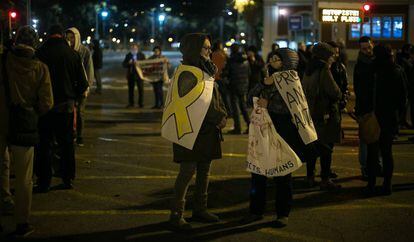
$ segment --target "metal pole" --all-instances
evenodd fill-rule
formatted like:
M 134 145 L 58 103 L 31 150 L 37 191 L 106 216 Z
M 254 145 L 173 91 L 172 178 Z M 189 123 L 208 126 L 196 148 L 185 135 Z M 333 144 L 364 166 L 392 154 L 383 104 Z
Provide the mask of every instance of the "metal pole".
M 9 22 L 8 20 L 9 34 L 9 39 L 12 39 L 12 26 L 11 19 L 11 15 L 12 14 L 8 13 L 8 18 Z
M 95 39 L 99 40 L 99 21 L 98 23 L 99 19 L 99 12 L 96 8 L 96 12 L 95 27 Z
M 27 0 L 27 7 L 26 5 L 27 9 L 26 7 L 27 13 L 26 12 L 27 17 L 27 25 L 31 25 L 31 0 Z

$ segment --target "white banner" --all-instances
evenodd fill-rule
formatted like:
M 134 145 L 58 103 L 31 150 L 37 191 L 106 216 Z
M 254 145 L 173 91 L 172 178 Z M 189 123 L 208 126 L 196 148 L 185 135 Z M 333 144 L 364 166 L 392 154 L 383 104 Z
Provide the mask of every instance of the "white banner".
M 168 92 L 162 120 L 161 136 L 174 143 L 175 143 L 192 150 L 202 124 L 211 102 L 214 86 L 214 79 L 197 67 L 185 65 L 180 65 L 175 72 L 170 86 Z M 181 97 L 179 93 L 180 78 L 181 74 L 186 72 L 193 75 L 197 81 L 196 86 L 191 89 L 188 93 Z
M 135 67 L 138 74 L 141 79 L 148 82 L 156 82 L 162 80 L 163 82 L 167 82 L 169 81 L 168 72 L 168 59 L 166 58 L 158 58 L 154 59 L 150 59 L 137 61 L 135 63 Z
M 310 113 L 307 102 L 306 97 L 303 91 L 299 76 L 296 71 L 292 70 L 277 72 L 272 75 L 272 77 L 277 88 L 282 97 L 289 109 L 291 114 L 293 123 L 295 124 L 304 143 L 307 144 L 317 140 L 317 135 Z
M 256 96 L 253 101 L 255 106 L 251 116 L 251 121 L 249 127 L 248 154 L 247 157 L 247 171 L 268 177 L 283 176 L 293 172 L 302 166 L 302 163 L 297 155 L 277 132 L 273 123 L 268 113 L 267 109 L 258 107 L 257 102 L 258 98 Z

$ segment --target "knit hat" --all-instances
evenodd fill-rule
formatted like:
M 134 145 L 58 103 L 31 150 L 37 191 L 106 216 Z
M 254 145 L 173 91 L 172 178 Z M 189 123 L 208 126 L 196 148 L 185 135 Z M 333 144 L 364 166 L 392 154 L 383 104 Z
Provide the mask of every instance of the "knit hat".
M 275 52 L 278 54 L 282 61 L 283 65 L 283 70 L 296 70 L 299 62 L 299 58 L 297 52 L 289 48 L 280 48 Z
M 31 26 L 27 25 L 25 26 L 23 26 L 18 29 L 15 43 L 18 44 L 23 44 L 29 46 L 33 48 L 36 48 L 38 44 L 38 36 L 34 29 Z
M 335 51 L 334 51 L 333 47 L 326 43 L 322 42 L 316 44 L 313 49 L 312 52 L 312 56 L 324 61 L 328 61 L 329 58 L 334 55 Z
M 179 49 L 183 56 L 183 62 L 184 64 L 197 65 L 199 61 L 200 57 L 200 53 L 202 48 L 204 44 L 205 39 L 207 39 L 211 40 L 211 38 L 209 35 L 202 33 L 189 33 L 191 34 L 187 34 L 181 39 L 180 43 L 180 47 Z

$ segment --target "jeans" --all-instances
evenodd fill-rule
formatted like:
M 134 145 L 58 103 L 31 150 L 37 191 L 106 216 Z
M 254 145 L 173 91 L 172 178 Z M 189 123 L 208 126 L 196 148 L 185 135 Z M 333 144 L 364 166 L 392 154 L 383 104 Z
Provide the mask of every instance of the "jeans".
M 163 81 L 157 81 L 159 82 L 154 82 L 152 83 L 153 87 L 153 89 L 155 97 L 155 104 L 154 106 L 159 108 L 163 106 Z
M 240 115 L 239 108 L 247 125 L 249 127 L 250 119 L 249 115 L 247 111 L 246 95 L 238 93 L 239 92 L 232 92 L 231 95 L 231 104 L 233 117 L 234 123 L 234 129 L 240 131 L 241 129 L 240 119 Z

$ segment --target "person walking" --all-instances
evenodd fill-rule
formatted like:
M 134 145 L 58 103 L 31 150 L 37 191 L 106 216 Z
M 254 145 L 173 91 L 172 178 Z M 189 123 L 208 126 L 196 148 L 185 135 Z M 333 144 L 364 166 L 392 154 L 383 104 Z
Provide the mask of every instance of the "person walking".
M 300 158 L 305 161 L 305 145 L 300 136 L 297 128 L 292 121 L 292 117 L 289 109 L 282 96 L 271 77 L 264 79 L 249 92 L 249 103 L 255 96 L 260 98 L 258 102 L 259 106 L 267 109 L 278 134 L 282 137 Z M 292 174 L 273 178 L 276 185 L 276 194 L 275 203 L 277 219 L 274 226 L 283 227 L 287 225 L 293 199 L 292 184 Z M 252 173 L 251 180 L 249 215 L 242 219 L 242 223 L 249 223 L 263 219 L 263 215 L 265 211 L 266 199 L 267 177 Z M 299 60 L 299 58 L 296 52 L 287 48 L 280 48 L 274 52 L 270 57 L 267 70 L 269 77 L 278 72 L 296 70 Z
M 93 83 L 94 72 L 94 68 L 91 54 L 89 48 L 81 44 L 81 37 L 79 32 L 77 28 L 73 27 L 66 30 L 65 35 L 67 41 L 68 41 L 71 48 L 78 52 L 81 58 L 82 62 L 86 75 L 87 80 L 89 84 L 89 87 L 91 87 Z M 90 92 L 88 87 L 88 91 L 76 101 L 76 142 L 78 146 L 84 146 L 83 136 L 83 132 L 85 119 L 85 111 L 88 93 Z
M 15 185 L 15 208 L 16 230 L 10 235 L 14 237 L 26 237 L 34 231 L 33 227 L 29 222 L 32 199 L 32 190 L 33 184 L 32 180 L 34 152 L 34 146 L 38 141 L 38 133 L 37 126 L 38 116 L 46 113 L 53 107 L 53 100 L 51 82 L 48 67 L 35 57 L 35 49 L 38 43 L 38 36 L 34 29 L 29 26 L 23 26 L 17 31 L 15 46 L 11 51 L 8 51 L 2 59 L 2 72 L 1 79 L 2 93 L 1 97 L 7 97 L 0 103 L 8 103 L 8 109 L 1 109 L 1 115 L 2 123 L 8 123 L 8 145 L 15 171 L 16 178 Z M 4 154 L 6 148 L 2 144 L 0 153 Z
M 223 71 L 224 76 L 229 79 L 229 83 L 231 99 L 231 103 L 232 115 L 234 122 L 234 128 L 227 133 L 230 134 L 241 134 L 240 111 L 242 114 L 248 128 L 250 122 L 250 118 L 247 109 L 247 96 L 249 81 L 250 70 L 249 63 L 245 54 L 240 51 L 240 46 L 235 43 L 231 47 L 231 54 Z M 248 129 L 244 133 L 248 134 Z
M 128 82 L 128 103 L 127 108 L 134 107 L 134 100 L 135 84 L 137 85 L 138 91 L 138 107 L 143 108 L 144 106 L 143 101 L 144 103 L 144 85 L 143 81 L 138 74 L 135 66 L 135 62 L 141 60 L 145 60 L 145 56 L 139 49 L 139 45 L 136 43 L 132 43 L 130 51 L 125 57 L 123 63 L 122 62 L 123 67 L 127 69 L 127 75 L 126 75 Z
M 174 161 L 180 163 L 180 170 L 175 182 L 174 188 L 175 192 L 169 222 L 172 227 L 179 230 L 187 230 L 193 227 L 186 221 L 183 216 L 186 201 L 185 197 L 192 177 L 196 173 L 196 182 L 194 198 L 193 220 L 204 222 L 218 222 L 219 218 L 207 210 L 209 175 L 212 160 L 221 158 L 221 129 L 225 127 L 226 123 L 226 112 L 217 87 L 215 86 L 209 108 L 204 119 L 192 150 L 186 148 L 177 144 L 173 143 L 173 151 Z M 212 77 L 216 74 L 217 68 L 210 59 L 211 49 L 210 37 L 204 34 L 195 33 L 185 35 L 181 41 L 180 50 L 183 55 L 183 59 L 182 64 L 197 67 Z M 196 85 L 196 80 L 192 74 L 183 72 L 178 80 L 179 91 L 180 95 L 187 93 Z
M 340 186 L 332 182 L 330 178 L 331 171 L 332 155 L 334 144 L 340 142 L 341 138 L 341 132 L 339 102 L 342 97 L 342 93 L 335 81 L 330 70 L 330 63 L 332 63 L 332 58 L 335 52 L 331 46 L 325 43 L 319 43 L 313 47 L 313 56 L 309 63 L 303 79 L 303 86 L 309 106 L 310 111 L 318 136 L 318 146 L 320 154 L 321 172 L 321 181 L 320 186 L 321 190 L 330 190 L 340 188 Z M 308 184 L 312 187 L 315 183 L 314 179 L 314 174 L 316 159 L 311 159 L 307 161 L 307 174 Z
M 76 171 L 73 126 L 74 128 L 74 113 L 75 101 L 84 96 L 88 88 L 88 84 L 80 55 L 68 45 L 67 41 L 63 38 L 63 29 L 61 25 L 52 25 L 49 30 L 49 34 L 48 38 L 38 50 L 36 56 L 47 65 L 50 71 L 51 81 L 53 90 L 54 106 L 50 111 L 39 119 L 39 127 L 40 141 L 37 150 L 35 166 L 35 172 L 38 179 L 37 184 L 38 186 L 34 188 L 35 192 L 42 193 L 48 192 L 50 188 L 52 175 L 53 144 L 56 142 L 61 151 L 60 167 L 61 171 L 62 184 L 56 187 L 58 189 L 72 189 Z

